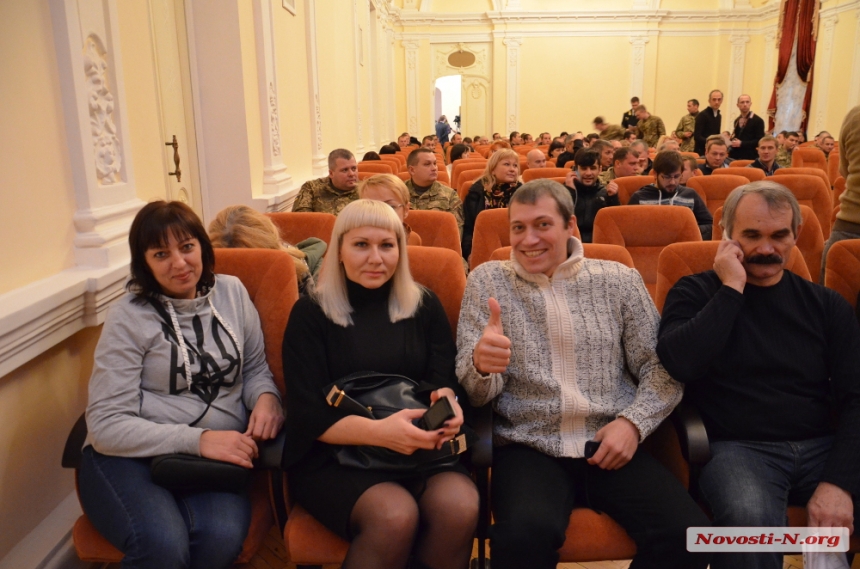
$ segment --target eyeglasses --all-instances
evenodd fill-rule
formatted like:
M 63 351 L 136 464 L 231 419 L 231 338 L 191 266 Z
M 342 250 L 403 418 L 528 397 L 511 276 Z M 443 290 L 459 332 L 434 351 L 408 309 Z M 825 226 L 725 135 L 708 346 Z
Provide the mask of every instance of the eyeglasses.
M 681 175 L 680 173 L 675 175 L 669 176 L 661 174 L 659 176 L 661 180 L 665 182 L 674 181 L 680 181 L 682 174 Z

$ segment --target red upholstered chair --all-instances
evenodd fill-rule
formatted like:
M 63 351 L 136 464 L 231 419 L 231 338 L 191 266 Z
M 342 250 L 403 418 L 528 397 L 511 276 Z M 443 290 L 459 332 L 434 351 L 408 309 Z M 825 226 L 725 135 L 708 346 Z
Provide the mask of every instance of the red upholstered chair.
M 462 264 L 461 256 L 448 249 L 441 248 L 409 246 L 408 250 L 410 271 L 415 281 L 432 290 L 439 298 L 452 326 L 452 334 L 456 339 L 456 330 L 466 279 Z M 300 567 L 331 564 L 340 565 L 345 557 L 349 544 L 327 529 L 307 512 L 303 507 L 288 500 L 288 515 L 284 531 L 284 539 L 287 560 Z
M 828 157 L 827 164 L 828 162 L 828 169 L 827 173 L 832 185 L 835 185 L 835 182 L 840 175 L 839 170 L 839 165 L 840 153 L 837 147 L 833 149 Z
M 395 169 L 389 164 L 381 162 L 383 161 L 372 160 L 367 161 L 358 162 L 357 167 L 359 172 L 365 172 L 384 173 L 395 174 Z
M 774 172 L 775 181 L 780 182 L 779 177 L 787 175 L 797 174 L 817 176 L 822 179 L 829 188 L 832 184 L 827 173 L 818 168 L 810 167 L 790 167 L 788 168 L 781 168 Z
M 260 316 L 264 339 L 266 358 L 279 391 L 284 395 L 284 383 L 281 347 L 286 324 L 292 307 L 298 298 L 298 290 L 295 267 L 291 256 L 283 251 L 252 249 L 215 249 L 215 272 L 236 276 L 242 281 Z M 261 471 L 254 474 L 251 491 L 252 516 L 248 534 L 236 563 L 247 563 L 260 548 L 275 520 L 272 510 L 269 493 L 270 473 Z M 75 523 L 72 531 L 73 539 L 78 556 L 82 561 L 104 563 L 119 563 L 123 557 L 122 553 L 111 545 L 93 526 L 86 515 L 81 515 Z M 75 481 L 77 486 L 81 449 L 86 433 L 85 417 L 81 415 L 66 443 L 62 463 L 64 467 L 75 468 Z
M 632 258 L 627 250 L 622 247 L 615 245 L 587 243 L 583 243 L 584 253 L 585 258 L 589 258 L 616 261 L 630 268 L 635 268 Z M 505 261 L 510 259 L 512 246 L 506 246 L 495 250 L 492 254 L 490 260 Z
M 380 162 L 388 164 L 391 166 L 395 173 L 405 171 L 405 161 L 401 162 L 401 157 L 397 157 L 394 155 L 387 154 L 389 155 L 380 155 Z
M 729 194 L 736 188 L 749 183 L 748 179 L 744 177 L 735 175 L 707 176 L 695 177 L 688 179 L 688 186 L 696 191 L 702 198 L 712 215 L 718 208 L 722 206 Z
M 478 179 L 483 175 L 485 168 L 481 167 L 482 168 L 473 168 L 462 170 L 458 173 L 456 187 L 461 187 L 464 182 L 468 180 L 472 180 L 473 182 Z
M 800 174 L 791 174 L 789 175 L 774 176 L 774 180 L 788 188 L 795 196 L 800 204 L 810 206 L 818 218 L 825 241 L 829 237 L 831 230 L 831 218 L 833 206 L 832 199 L 832 192 L 829 187 L 820 177 Z
M 792 167 L 812 167 L 820 169 L 827 175 L 828 169 L 827 160 L 823 152 L 818 147 L 797 147 L 792 153 Z
M 406 221 L 421 237 L 423 246 L 447 248 L 462 256 L 459 230 L 456 219 L 452 213 L 444 211 L 424 210 L 410 210 Z
M 613 181 L 617 183 L 619 189 L 618 191 L 618 195 L 621 205 L 627 205 L 629 201 L 630 196 L 641 188 L 650 184 L 653 184 L 655 180 L 650 176 L 628 176 L 630 177 L 615 178 Z
M 856 239 L 840 241 L 832 245 L 828 252 L 825 274 L 825 286 L 839 293 L 855 308 L 860 290 L 860 240 Z
M 802 219 L 800 231 L 796 241 L 797 247 L 800 250 L 813 281 L 818 282 L 820 274 L 821 264 L 824 245 L 824 241 L 819 222 L 817 217 L 812 209 L 805 205 L 800 205 Z M 721 240 L 723 232 L 720 223 L 722 216 L 722 206 L 714 214 L 714 226 L 712 234 L 712 240 L 717 241 Z
M 523 182 L 526 183 L 535 179 L 544 178 L 565 177 L 570 170 L 566 168 L 534 168 L 525 170 L 522 175 Z
M 510 233 L 507 208 L 495 208 L 480 212 L 476 219 L 472 245 L 472 251 L 470 259 L 470 270 L 473 270 L 481 264 L 489 260 L 496 249 L 510 245 Z M 574 226 L 574 234 L 578 239 L 580 236 L 578 227 Z
M 735 160 L 730 163 L 735 167 L 745 167 L 751 164 L 755 160 Z
M 665 246 L 673 243 L 685 241 L 701 241 L 701 234 L 692 211 L 685 207 L 672 207 L 643 205 L 609 207 L 601 209 L 595 217 L 592 242 L 618 245 L 626 248 L 632 257 L 635 267 L 640 273 L 650 294 L 654 297 L 657 279 L 657 264 L 660 253 Z
M 278 229 L 281 239 L 291 244 L 296 244 L 307 238 L 314 237 L 321 239 L 329 244 L 336 217 L 332 214 L 319 212 L 280 212 L 266 214 L 274 223 Z
M 467 170 L 484 169 L 488 160 L 480 157 L 474 158 L 470 155 L 469 158 L 456 161 L 452 166 L 451 177 L 452 182 L 459 185 L 460 175 L 463 172 Z
M 712 172 L 712 176 L 732 175 L 745 177 L 750 182 L 763 180 L 767 177 L 763 170 L 758 168 L 740 167 L 729 167 L 727 168 L 723 168 L 717 169 Z

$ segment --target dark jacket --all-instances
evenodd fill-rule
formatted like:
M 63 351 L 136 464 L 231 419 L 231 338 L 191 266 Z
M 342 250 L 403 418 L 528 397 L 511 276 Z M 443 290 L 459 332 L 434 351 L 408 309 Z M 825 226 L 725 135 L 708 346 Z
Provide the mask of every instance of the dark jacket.
M 475 222 L 478 214 L 486 208 L 486 199 L 483 184 L 480 179 L 471 186 L 463 204 L 463 213 L 464 217 L 463 234 L 461 242 L 462 253 L 464 258 L 468 261 L 471 253 Z M 522 185 L 520 181 L 517 186 Z
M 757 146 L 760 139 L 765 136 L 765 127 L 764 120 L 760 117 L 751 112 L 745 127 L 741 128 L 739 124 L 740 117 L 736 118 L 734 122 L 733 138 L 737 139 L 741 141 L 741 146 L 736 148 L 730 147 L 729 152 L 729 156 L 734 159 L 738 159 L 753 160 L 757 159 Z
M 702 173 L 704 175 L 711 175 L 714 169 L 707 162 L 703 162 L 705 163 L 699 164 L 698 168 Z M 722 165 L 721 168 L 729 167 L 734 160 L 731 158 L 727 158 Z
M 693 212 L 703 240 L 711 240 L 713 225 L 713 218 L 702 199 L 693 189 L 680 185 L 672 195 L 663 191 L 653 184 L 644 187 L 635 192 L 630 198 L 628 205 L 673 205 L 687 207 Z
M 579 179 L 574 179 L 574 188 L 566 186 L 574 202 L 574 212 L 582 243 L 592 243 L 592 237 L 594 220 L 599 210 L 603 207 L 621 205 L 617 195 L 609 196 L 601 183 L 586 187 Z
M 775 160 L 772 164 L 770 171 L 762 164 L 757 157 L 754 162 L 748 165 L 747 167 L 752 168 L 757 168 L 765 172 L 766 176 L 772 176 L 774 172 L 780 168 L 779 164 Z
M 624 113 L 621 126 L 626 129 L 629 127 L 637 127 L 638 123 L 638 119 L 636 116 L 635 112 L 632 108 Z
M 721 115 L 718 109 L 715 117 L 712 108 L 708 107 L 698 113 L 696 117 L 694 134 L 695 146 L 695 152 L 702 156 L 705 154 L 705 145 L 708 137 L 715 134 L 720 134 L 721 130 Z

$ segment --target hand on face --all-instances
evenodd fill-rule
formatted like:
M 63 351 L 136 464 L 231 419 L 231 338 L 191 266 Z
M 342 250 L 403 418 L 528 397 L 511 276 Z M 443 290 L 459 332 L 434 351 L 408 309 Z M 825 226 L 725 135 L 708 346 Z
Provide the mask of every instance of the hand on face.
M 723 284 L 743 293 L 747 278 L 746 270 L 743 264 L 744 258 L 744 254 L 739 243 L 733 240 L 724 239 L 719 244 L 714 264 L 714 269 Z

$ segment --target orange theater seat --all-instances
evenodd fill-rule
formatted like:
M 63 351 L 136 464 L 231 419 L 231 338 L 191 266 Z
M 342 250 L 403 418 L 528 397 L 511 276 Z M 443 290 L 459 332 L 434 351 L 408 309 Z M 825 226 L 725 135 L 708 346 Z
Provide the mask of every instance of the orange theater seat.
M 357 173 L 359 181 L 362 181 L 367 179 L 373 176 L 379 174 L 376 172 L 363 172 L 359 171 Z
M 823 152 L 818 147 L 804 147 L 802 146 L 795 149 L 792 153 L 792 167 L 811 167 L 820 169 L 827 175 L 828 169 L 827 160 Z
M 385 173 L 394 174 L 395 170 L 390 164 L 375 160 L 371 160 L 369 161 L 362 161 L 357 164 L 357 168 L 359 172 L 364 172 Z
M 774 181 L 780 182 L 779 177 L 787 175 L 799 174 L 804 175 L 811 175 L 819 177 L 829 187 L 832 185 L 828 176 L 827 173 L 818 168 L 808 167 L 791 167 L 787 168 L 779 168 L 774 174 L 775 178 Z
M 456 219 L 452 213 L 446 211 L 424 210 L 413 210 L 408 213 L 407 222 L 414 231 L 421 235 L 422 245 L 426 247 L 440 247 L 449 249 L 462 256 L 459 230 Z
M 745 167 L 751 164 L 755 160 L 750 160 L 745 159 L 741 160 L 735 160 L 730 163 L 733 167 L 742 168 L 740 167 Z
M 626 248 L 632 257 L 635 267 L 641 274 L 646 287 L 653 298 L 655 293 L 657 278 L 657 266 L 659 255 L 663 248 L 670 244 L 685 241 L 701 241 L 701 234 L 692 211 L 685 207 L 671 207 L 642 205 L 609 207 L 601 209 L 595 217 L 592 242 L 618 245 Z
M 544 178 L 565 177 L 570 170 L 566 168 L 535 168 L 525 170 L 522 175 L 523 182 L 526 183 L 535 179 Z
M 266 214 L 274 223 L 278 229 L 281 239 L 291 244 L 296 244 L 310 237 L 315 237 L 321 239 L 329 244 L 336 217 L 330 213 L 316 212 L 279 212 Z
M 858 297 L 860 293 L 860 240 L 856 239 L 840 241 L 832 245 L 828 252 L 825 274 L 825 286 L 839 293 L 850 303 L 852 307 L 856 308 Z
M 824 245 L 824 240 L 817 217 L 811 208 L 805 205 L 800 205 L 802 219 L 799 233 L 796 240 L 797 248 L 800 250 L 813 281 L 818 282 Z M 722 240 L 723 232 L 720 222 L 722 218 L 722 206 L 714 214 L 714 225 L 712 235 L 712 240 L 717 241 Z
M 830 154 L 827 161 L 828 167 L 827 173 L 832 185 L 835 185 L 835 182 L 839 176 L 840 178 L 839 167 L 840 153 L 837 147 Z
M 616 261 L 630 268 L 635 268 L 632 258 L 627 250 L 622 247 L 615 245 L 587 243 L 583 243 L 584 253 L 584 257 L 598 259 Z M 506 246 L 495 250 L 492 254 L 490 260 L 503 261 L 510 260 L 511 250 L 511 246 Z
M 773 180 L 785 186 L 793 193 L 800 204 L 810 206 L 818 218 L 825 241 L 829 237 L 831 230 L 831 217 L 833 208 L 832 197 L 832 192 L 829 187 L 820 177 L 800 174 L 784 174 Z
M 832 197 L 834 206 L 839 206 L 839 199 L 842 194 L 845 190 L 846 186 L 846 181 L 844 177 L 840 176 L 834 181 L 834 184 Z
M 627 205 L 631 195 L 643 187 L 654 183 L 654 178 L 647 176 L 628 176 L 630 177 L 615 178 L 613 181 L 617 183 L 619 189 L 618 194 L 619 200 L 621 205 Z
M 688 185 L 698 193 L 705 203 L 709 211 L 712 215 L 718 208 L 722 206 L 729 194 L 736 188 L 747 184 L 750 181 L 745 177 L 733 175 L 727 175 L 713 176 L 706 176 L 696 177 L 688 179 Z
M 403 181 L 405 182 L 411 179 L 411 174 L 408 172 L 398 172 L 396 175 Z
M 727 168 L 723 168 L 717 169 L 712 172 L 712 176 L 717 175 L 717 176 L 728 175 L 741 176 L 746 178 L 748 182 L 752 182 L 766 179 L 766 175 L 764 171 L 758 168 L 740 167 L 729 167 Z
M 475 168 L 462 170 L 460 171 L 456 182 L 455 182 L 458 188 L 462 185 L 464 181 L 471 180 L 476 180 L 482 176 L 484 172 L 485 168 L 481 167 L 480 169 Z

